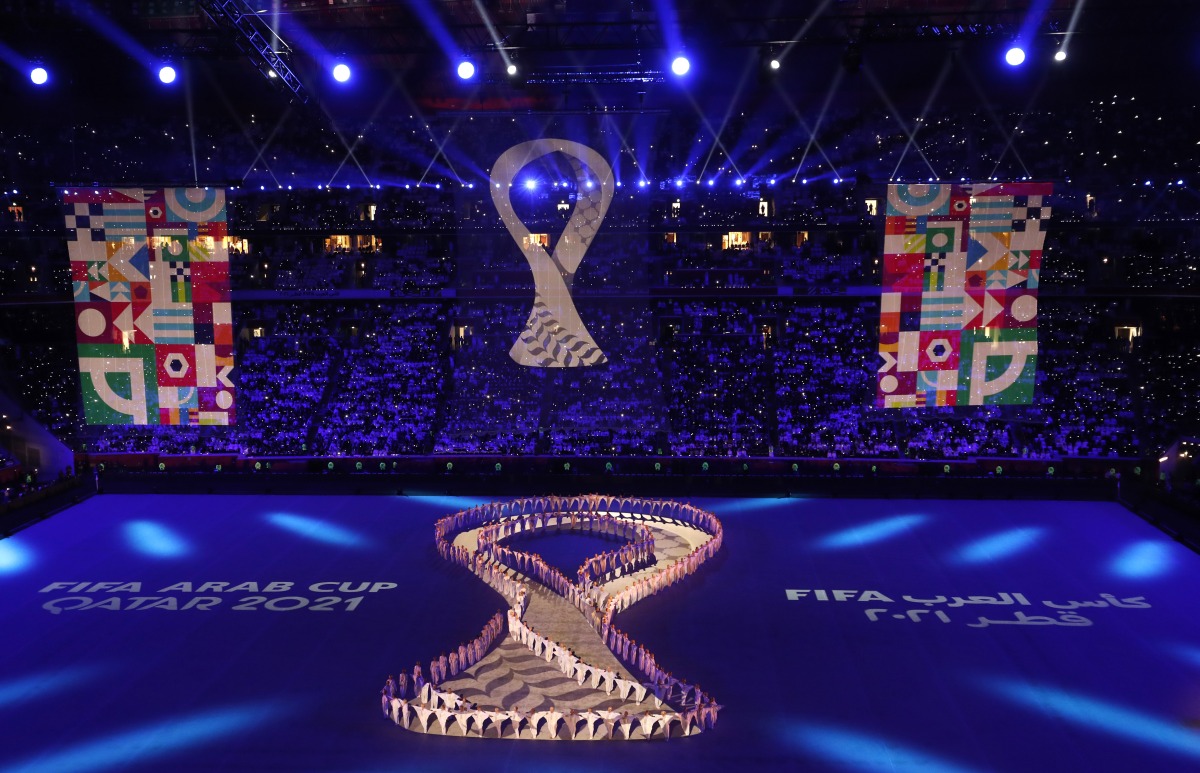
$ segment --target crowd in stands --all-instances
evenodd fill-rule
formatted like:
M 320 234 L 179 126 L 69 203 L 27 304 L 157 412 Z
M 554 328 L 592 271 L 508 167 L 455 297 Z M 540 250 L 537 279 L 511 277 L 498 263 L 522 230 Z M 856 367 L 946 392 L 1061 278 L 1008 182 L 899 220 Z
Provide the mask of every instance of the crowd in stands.
M 822 149 L 807 166 L 747 157 L 740 167 L 759 170 L 738 184 L 726 160 L 699 176 L 675 170 L 700 132 L 686 120 L 655 125 L 654 150 L 633 170 L 620 152 L 613 205 L 571 284 L 581 317 L 610 362 L 598 368 L 541 370 L 517 367 L 507 353 L 529 315 L 531 282 L 525 257 L 498 221 L 485 178 L 456 177 L 427 161 L 440 127 L 409 116 L 384 119 L 363 131 L 360 179 L 330 181 L 325 154 L 341 147 L 329 131 L 292 121 L 273 129 L 211 122 L 196 128 L 197 149 L 211 179 L 239 179 L 228 191 L 234 314 L 238 337 L 236 427 L 85 428 L 79 400 L 70 283 L 57 194 L 43 186 L 50 179 L 189 179 L 190 153 L 171 152 L 187 133 L 174 116 L 142 116 L 98 128 L 81 122 L 52 137 L 0 128 L 0 141 L 13 150 L 0 167 L 0 189 L 14 188 L 0 222 L 0 343 L 0 384 L 58 436 L 86 450 L 313 455 L 453 453 L 957 458 L 988 455 L 1043 457 L 1153 454 L 1175 436 L 1200 431 L 1194 405 L 1200 381 L 1200 322 L 1189 296 L 1200 286 L 1200 203 L 1194 105 L 1153 106 L 1121 94 L 1079 106 L 1004 117 L 1020 128 L 1011 145 L 994 117 L 968 110 L 931 111 L 920 127 L 918 154 L 890 114 L 834 108 L 817 137 Z M 882 197 L 888 179 L 925 180 L 932 174 L 941 179 L 1052 179 L 1056 187 L 1041 276 L 1039 378 L 1032 406 L 898 410 L 874 408 Z M 562 172 L 564 182 L 513 193 L 514 205 L 551 254 L 575 207 L 573 174 Z M 485 170 L 498 153 L 531 135 L 523 121 L 480 117 L 473 134 L 445 146 L 460 172 Z M 764 146 L 804 148 L 809 137 L 789 138 L 796 128 L 738 118 L 728 131 L 764 133 Z M 597 148 L 620 147 L 609 127 L 588 140 Z M 260 160 L 242 135 L 272 144 Z
M 1034 458 L 1153 455 L 1177 436 L 1198 433 L 1195 396 L 1200 385 L 1200 346 L 1195 307 L 1188 302 L 1090 300 L 1042 296 L 1037 382 L 1033 405 L 902 409 L 875 408 L 877 298 L 584 300 L 580 312 L 610 361 L 594 368 L 540 369 L 518 366 L 507 354 L 529 310 L 514 300 L 271 300 L 237 304 L 236 426 L 230 427 L 85 427 L 82 420 L 69 308 L 34 307 L 25 321 L 11 308 L 4 313 L 9 325 L 25 326 L 26 340 L 0 340 L 5 387 L 56 434 L 82 451 L 183 453 L 229 452 L 248 455 L 541 454 L 600 456 L 771 456 L 951 459 L 993 455 Z

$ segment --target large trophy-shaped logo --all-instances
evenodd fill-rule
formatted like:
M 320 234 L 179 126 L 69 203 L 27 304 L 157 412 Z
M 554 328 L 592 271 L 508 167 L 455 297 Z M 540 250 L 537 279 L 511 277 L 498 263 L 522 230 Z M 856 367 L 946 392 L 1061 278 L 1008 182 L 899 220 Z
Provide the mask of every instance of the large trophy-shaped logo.
M 493 167 L 491 192 L 497 211 L 513 239 L 521 247 L 534 276 L 536 297 L 526 326 L 510 350 L 511 358 L 522 365 L 534 367 L 581 367 L 607 363 L 607 357 L 592 339 L 576 309 L 570 293 L 574 276 L 597 232 L 613 197 L 614 185 L 611 167 L 598 152 L 580 143 L 559 139 L 539 139 L 516 145 L 501 155 Z M 551 254 L 531 234 L 515 213 L 511 201 L 511 186 L 520 170 L 538 158 L 557 152 L 568 158 L 575 173 L 578 195 L 569 220 Z

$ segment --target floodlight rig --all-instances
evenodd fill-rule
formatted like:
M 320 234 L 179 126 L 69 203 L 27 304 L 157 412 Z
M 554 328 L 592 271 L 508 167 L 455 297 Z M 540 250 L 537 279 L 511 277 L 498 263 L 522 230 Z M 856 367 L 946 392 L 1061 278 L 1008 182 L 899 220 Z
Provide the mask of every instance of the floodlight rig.
M 287 60 L 291 54 L 291 49 L 281 37 L 270 28 L 264 19 L 249 6 L 245 0 L 197 0 L 197 3 L 217 26 L 232 33 L 236 36 L 234 41 L 262 74 L 275 84 L 281 84 L 293 95 L 293 99 L 301 103 L 307 102 L 307 95 L 301 82 L 288 65 Z

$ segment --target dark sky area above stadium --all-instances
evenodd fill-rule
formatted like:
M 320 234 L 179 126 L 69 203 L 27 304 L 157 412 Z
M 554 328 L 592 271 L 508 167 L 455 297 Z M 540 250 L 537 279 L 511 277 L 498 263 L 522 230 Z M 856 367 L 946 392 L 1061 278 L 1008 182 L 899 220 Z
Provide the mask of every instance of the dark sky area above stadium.
M 258 17 L 240 21 L 242 31 L 259 29 L 295 76 L 291 89 L 255 56 L 249 36 L 211 10 L 223 5 L 209 0 L 8 0 L 0 3 L 0 96 L 9 107 L 0 114 L 0 127 L 58 124 L 76 114 L 95 118 L 184 109 L 185 92 L 206 111 L 240 111 L 250 106 L 270 116 L 301 100 L 313 122 L 330 112 L 345 122 L 407 112 L 696 110 L 718 123 L 727 112 L 817 112 L 827 100 L 835 108 L 883 103 L 883 94 L 905 112 L 975 103 L 1027 111 L 1117 91 L 1163 100 L 1190 100 L 1200 68 L 1200 8 L 1195 3 L 1046 0 L 1010 2 L 855 0 L 743 3 L 726 0 L 638 0 L 634 2 L 489 2 L 421 0 L 251 0 L 232 4 Z M 186 74 L 173 88 L 163 88 L 154 77 L 158 62 L 170 59 Z M 1006 67 L 1003 52 L 1019 38 L 1029 55 L 1022 67 Z M 48 67 L 51 82 L 39 89 L 29 83 L 28 68 L 37 62 Z M 671 75 L 670 60 L 681 52 L 691 58 L 691 71 L 682 79 Z M 350 82 L 338 85 L 328 74 L 338 60 L 354 68 Z M 454 75 L 460 57 L 470 57 L 478 72 L 470 82 Z M 1053 53 L 1065 46 L 1067 61 L 1054 62 Z

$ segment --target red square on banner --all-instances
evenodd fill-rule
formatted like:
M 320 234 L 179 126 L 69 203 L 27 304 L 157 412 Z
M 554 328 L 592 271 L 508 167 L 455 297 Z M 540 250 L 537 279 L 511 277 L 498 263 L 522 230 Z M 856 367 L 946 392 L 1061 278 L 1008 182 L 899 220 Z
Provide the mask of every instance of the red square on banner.
M 944 330 L 930 331 L 920 331 L 920 349 L 918 363 L 918 370 L 923 371 L 958 370 L 959 360 L 960 332 Z
M 897 291 L 914 291 L 919 294 L 923 290 L 924 272 L 924 255 L 919 253 L 893 255 L 889 254 L 884 256 L 883 287 L 884 292 Z
M 197 373 L 195 353 L 195 346 L 184 344 L 167 345 L 159 344 L 155 348 L 158 384 L 165 387 L 174 387 L 195 386 L 197 382 Z

